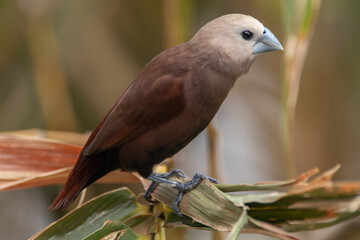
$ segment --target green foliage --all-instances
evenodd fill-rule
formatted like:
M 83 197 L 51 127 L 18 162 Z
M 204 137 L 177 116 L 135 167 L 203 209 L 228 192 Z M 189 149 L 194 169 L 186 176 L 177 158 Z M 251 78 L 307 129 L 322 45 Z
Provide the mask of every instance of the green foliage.
M 238 237 L 241 231 L 245 226 L 248 222 L 248 215 L 246 210 L 244 209 L 241 215 L 238 220 L 235 224 L 228 237 L 227 240 L 236 240 Z
M 88 237 L 84 238 L 84 240 L 93 240 L 102 239 L 108 236 L 109 237 L 113 236 L 115 239 L 128 240 L 150 240 L 151 238 L 147 236 L 141 236 L 137 234 L 128 226 L 118 221 L 112 222 L 114 221 L 106 221 L 102 228 L 101 228 L 88 236 Z
M 215 185 L 207 181 L 202 181 L 195 189 L 185 193 L 179 207 L 183 217 L 178 216 L 169 208 L 176 196 L 177 191 L 166 184 L 159 184 L 151 194 L 155 199 L 161 202 L 150 207 L 139 204 L 133 194 L 126 187 L 105 194 L 90 201 L 49 226 L 31 239 L 84 239 L 88 240 L 103 239 L 152 239 L 165 239 L 165 228 L 188 227 L 208 230 L 230 232 L 227 239 L 232 240 L 236 239 L 240 233 L 259 233 L 283 239 L 296 239 L 289 233 L 328 227 L 360 215 L 360 183 L 332 183 L 331 178 L 339 166 L 332 169 L 315 178 L 316 169 L 309 171 L 290 181 L 270 183 L 226 185 Z M 151 215 L 153 222 L 148 222 L 148 234 L 142 236 L 134 231 L 133 227 L 143 224 Z M 172 180 L 181 182 L 188 181 L 188 179 L 173 178 Z M 150 183 L 146 180 L 142 180 L 146 188 Z
M 121 188 L 121 189 L 110 192 L 95 198 L 71 212 L 59 220 L 49 226 L 32 238 L 37 240 L 54 239 L 60 239 L 64 240 L 69 239 L 100 239 L 95 236 L 103 236 L 106 234 L 114 232 L 119 232 L 124 233 L 120 239 L 144 239 L 132 231 L 125 223 L 131 223 L 131 225 L 136 225 L 140 223 L 139 221 L 134 221 L 134 219 L 139 220 L 139 216 L 149 216 L 148 211 L 148 207 L 137 203 L 135 196 L 127 189 Z M 143 217 L 141 220 L 145 220 Z

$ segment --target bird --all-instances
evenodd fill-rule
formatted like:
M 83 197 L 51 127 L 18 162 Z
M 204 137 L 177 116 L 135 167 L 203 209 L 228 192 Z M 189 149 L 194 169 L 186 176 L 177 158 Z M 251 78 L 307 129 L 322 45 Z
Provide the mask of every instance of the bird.
M 196 174 L 188 184 L 179 184 L 167 178 L 173 175 L 185 176 L 181 170 L 176 170 L 167 174 L 158 174 L 153 172 L 153 167 L 177 153 L 195 138 L 211 121 L 238 78 L 248 72 L 256 57 L 261 53 L 283 49 L 282 45 L 272 32 L 256 19 L 248 15 L 235 13 L 221 16 L 207 23 L 187 42 L 169 48 L 158 54 L 141 70 L 128 87 L 107 113 L 89 137 L 80 154 L 61 192 L 48 209 L 54 212 L 68 207 L 75 199 L 83 189 L 87 187 L 106 174 L 117 169 L 129 172 L 136 172 L 154 183 L 145 194 L 148 199 L 151 189 L 159 182 L 167 183 L 178 190 L 179 194 L 172 206 L 175 212 L 180 215 L 178 205 L 183 193 L 195 187 L 204 178 L 216 183 L 216 180 L 201 174 Z

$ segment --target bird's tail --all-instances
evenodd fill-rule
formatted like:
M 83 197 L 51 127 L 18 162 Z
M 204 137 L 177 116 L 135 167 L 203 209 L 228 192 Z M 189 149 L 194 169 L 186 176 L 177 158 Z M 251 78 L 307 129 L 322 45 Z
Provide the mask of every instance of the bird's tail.
M 118 157 L 113 155 L 114 151 L 106 151 L 90 155 L 84 155 L 80 153 L 79 157 L 66 182 L 65 185 L 60 193 L 48 209 L 51 211 L 57 211 L 65 208 L 69 206 L 76 198 L 81 191 L 88 186 L 97 180 L 111 171 L 115 170 L 117 167 L 116 165 Z

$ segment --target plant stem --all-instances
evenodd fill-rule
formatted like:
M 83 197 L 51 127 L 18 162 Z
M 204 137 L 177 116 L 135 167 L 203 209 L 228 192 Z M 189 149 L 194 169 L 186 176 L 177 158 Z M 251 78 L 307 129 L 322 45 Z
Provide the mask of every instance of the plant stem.
M 321 5 L 321 0 L 317 0 L 295 1 L 289 0 L 285 2 L 285 9 L 284 7 L 286 29 L 288 37 L 286 43 L 284 58 L 283 83 L 284 88 L 283 101 L 283 141 L 286 170 L 289 178 L 292 178 L 296 176 L 296 170 L 294 158 L 294 138 L 293 134 L 294 128 L 295 113 L 302 71 L 308 51 L 309 46 L 315 29 L 316 21 Z

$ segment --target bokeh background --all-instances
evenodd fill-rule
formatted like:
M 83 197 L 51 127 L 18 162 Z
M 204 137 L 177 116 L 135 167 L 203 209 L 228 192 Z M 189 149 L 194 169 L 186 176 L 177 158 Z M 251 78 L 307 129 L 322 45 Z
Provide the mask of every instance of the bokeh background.
M 0 131 L 8 131 L 33 128 L 82 132 L 91 131 L 144 65 L 162 50 L 188 40 L 206 22 L 227 13 L 242 13 L 251 15 L 258 19 L 274 33 L 283 44 L 286 39 L 285 0 L 230 1 L 202 0 L 155 0 L 151 1 L 137 0 L 77 0 L 1 0 L 0 5 Z M 325 170 L 339 163 L 343 166 L 335 177 L 339 180 L 358 180 L 360 165 L 360 14 L 360 2 L 355 0 L 327 0 L 322 2 L 316 26 L 302 74 L 294 125 L 294 160 L 298 173 L 316 167 Z M 283 140 L 284 52 L 273 52 L 259 56 L 248 74 L 240 78 L 213 121 L 213 125 L 218 133 L 217 150 L 219 177 L 221 181 L 231 183 L 279 180 L 287 179 Z M 45 210 L 59 188 L 46 187 L 0 193 L 0 239 L 26 239 L 58 217 L 49 213 Z M 209 146 L 207 132 L 204 132 L 175 157 L 175 167 L 184 169 L 189 176 L 197 172 L 208 173 Z M 344 239 L 344 231 L 360 223 L 356 220 L 330 229 L 298 235 L 308 239 Z M 187 235 L 188 239 L 211 239 L 211 234 L 191 231 Z M 261 236 L 242 236 L 241 239 L 269 239 Z M 351 232 L 356 237 L 357 229 Z

